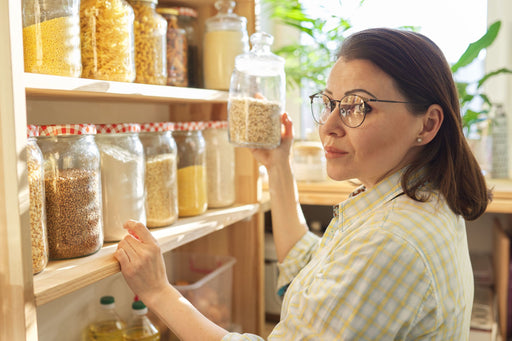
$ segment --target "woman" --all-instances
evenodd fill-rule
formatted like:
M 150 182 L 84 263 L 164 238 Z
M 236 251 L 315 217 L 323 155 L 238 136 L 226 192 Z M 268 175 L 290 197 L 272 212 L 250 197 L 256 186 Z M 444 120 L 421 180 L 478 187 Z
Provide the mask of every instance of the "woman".
M 486 209 L 490 196 L 480 169 L 463 136 L 457 94 L 449 66 L 439 48 L 429 39 L 416 33 L 390 29 L 370 29 L 352 35 L 344 41 L 325 89 L 311 96 L 312 113 L 317 122 L 327 161 L 327 174 L 334 180 L 358 179 L 363 185 L 348 198 L 334 208 L 334 217 L 321 240 L 309 231 L 300 207 L 290 162 L 290 149 L 292 141 L 292 124 L 285 113 L 282 118 L 282 144 L 274 150 L 253 150 L 253 155 L 268 170 L 274 238 L 279 262 L 279 292 L 284 294 L 280 321 L 268 339 L 303 340 L 468 340 L 473 296 L 473 281 L 464 221 L 478 218 Z M 229 333 L 210 322 L 189 305 L 167 281 L 159 248 L 149 232 L 141 223 L 129 222 L 126 227 L 140 238 L 127 237 L 120 243 L 116 255 L 129 286 L 184 340 L 257 340 L 258 336 Z

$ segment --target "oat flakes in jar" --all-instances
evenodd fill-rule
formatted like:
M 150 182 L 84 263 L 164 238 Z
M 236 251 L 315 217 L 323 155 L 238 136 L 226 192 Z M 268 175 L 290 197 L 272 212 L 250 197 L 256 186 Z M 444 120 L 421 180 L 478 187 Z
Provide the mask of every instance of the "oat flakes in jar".
M 140 125 L 133 123 L 120 123 L 116 124 L 97 124 L 95 140 L 100 152 L 101 168 L 101 185 L 102 189 L 103 225 L 104 241 L 109 242 L 120 241 L 126 234 L 123 224 L 130 219 L 140 221 L 146 225 L 144 177 L 145 168 L 143 147 L 139 139 Z
M 49 258 L 45 206 L 44 180 L 43 157 L 41 151 L 36 142 L 36 138 L 39 134 L 39 127 L 34 125 L 27 125 L 27 145 L 26 143 L 28 185 L 29 193 L 29 215 L 31 236 L 32 258 L 32 264 L 33 274 L 39 273 L 47 266 Z
M 99 250 L 103 243 L 102 208 L 100 170 L 100 154 L 94 139 L 96 131 L 95 125 L 83 124 L 69 124 L 65 125 L 48 125 L 40 126 L 40 136 L 36 139 L 42 152 L 45 177 L 45 197 L 49 250 L 50 259 L 60 259 L 80 257 L 92 254 Z
M 172 136 L 173 123 L 169 122 L 141 123 L 141 131 L 138 136 L 143 146 L 145 159 L 146 214 L 147 226 L 153 228 L 167 226 L 172 224 L 178 219 L 178 199 L 177 176 L 177 151 L 176 144 Z
M 205 212 L 207 208 L 207 187 L 206 152 L 205 141 L 201 130 L 205 127 L 203 122 L 180 122 L 175 125 L 173 134 L 178 150 L 178 194 L 179 216 L 182 217 L 199 215 Z
M 207 188 L 207 195 L 208 207 L 213 208 L 223 207 L 232 205 L 235 200 L 235 149 L 233 145 L 228 142 L 227 121 L 210 121 L 205 123 L 205 127 L 203 134 L 206 144 Z

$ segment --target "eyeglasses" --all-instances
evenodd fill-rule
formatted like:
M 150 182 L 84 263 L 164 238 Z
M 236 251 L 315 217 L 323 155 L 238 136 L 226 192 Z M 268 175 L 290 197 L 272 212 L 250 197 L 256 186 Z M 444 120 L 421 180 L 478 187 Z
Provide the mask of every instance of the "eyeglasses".
M 338 104 L 339 115 L 343 123 L 347 126 L 353 128 L 359 127 L 364 121 L 367 113 L 369 113 L 372 109 L 368 102 L 402 103 L 411 103 L 409 102 L 401 101 L 383 100 L 368 98 L 358 95 L 352 94 L 344 96 L 341 100 L 333 100 L 322 92 L 318 92 L 310 96 L 311 104 L 311 109 L 314 120 L 321 125 L 325 124 L 328 118 Z

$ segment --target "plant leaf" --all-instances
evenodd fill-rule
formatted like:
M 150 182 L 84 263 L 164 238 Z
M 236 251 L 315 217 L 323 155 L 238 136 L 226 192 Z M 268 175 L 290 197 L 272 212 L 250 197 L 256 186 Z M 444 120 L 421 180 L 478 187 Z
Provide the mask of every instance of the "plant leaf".
M 500 74 L 512 73 L 512 70 L 506 68 L 503 68 L 490 72 L 485 75 L 478 81 L 477 88 L 479 88 L 490 78 Z

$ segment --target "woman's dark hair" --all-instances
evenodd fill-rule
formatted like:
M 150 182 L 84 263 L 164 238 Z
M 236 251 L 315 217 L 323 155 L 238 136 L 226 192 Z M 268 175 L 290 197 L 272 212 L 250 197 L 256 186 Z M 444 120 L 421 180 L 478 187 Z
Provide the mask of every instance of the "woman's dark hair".
M 416 114 L 424 114 L 429 105 L 438 104 L 443 108 L 444 120 L 435 138 L 423 148 L 414 161 L 408 166 L 401 179 L 403 190 L 411 198 L 418 201 L 428 200 L 418 192 L 425 183 L 430 183 L 442 193 L 452 211 L 468 220 L 474 220 L 484 213 L 492 196 L 488 189 L 480 168 L 463 134 L 459 101 L 451 70 L 442 52 L 432 40 L 418 33 L 386 28 L 375 28 L 361 31 L 353 34 L 343 41 L 338 57 L 347 61 L 359 59 L 368 60 L 392 77 L 398 89 L 407 101 L 419 104 L 409 104 L 409 109 Z M 419 174 L 420 178 L 411 183 L 414 174 Z M 422 168 L 426 172 L 419 172 Z

